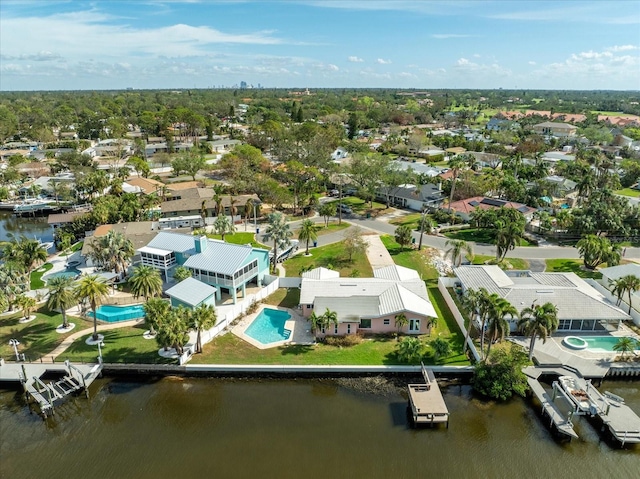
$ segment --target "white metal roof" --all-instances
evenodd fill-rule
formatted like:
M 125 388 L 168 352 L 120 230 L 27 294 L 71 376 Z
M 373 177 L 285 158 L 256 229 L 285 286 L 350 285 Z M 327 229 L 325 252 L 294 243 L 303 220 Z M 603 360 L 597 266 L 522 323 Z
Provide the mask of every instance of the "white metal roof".
M 322 267 L 319 267 L 312 270 L 302 273 L 301 278 L 317 279 L 324 279 L 339 278 L 340 274 L 336 271 Z
M 194 254 L 188 258 L 184 265 L 186 267 L 220 273 L 228 275 L 232 275 L 239 269 L 245 265 L 253 249 L 250 245 L 240 245 L 228 243 L 220 241 L 213 241 L 209 240 L 206 248 L 202 253 Z
M 603 276 L 610 279 L 615 280 L 628 275 L 634 275 L 640 278 L 640 265 L 635 263 L 630 263 L 626 264 L 605 268 L 598 269 L 603 275 Z
M 148 246 L 144 246 L 144 247 L 138 249 L 138 252 L 143 252 L 145 253 L 158 255 L 162 256 L 166 256 L 172 253 L 172 251 L 163 249 L 156 248 Z
M 198 305 L 211 296 L 216 293 L 216 288 L 191 277 L 185 279 L 166 291 L 167 295 L 179 301 L 194 307 Z
M 401 281 L 420 280 L 420 277 L 417 271 L 415 270 L 397 265 L 391 265 L 385 267 L 379 268 L 373 271 L 374 276 L 375 278 L 386 279 L 396 281 Z

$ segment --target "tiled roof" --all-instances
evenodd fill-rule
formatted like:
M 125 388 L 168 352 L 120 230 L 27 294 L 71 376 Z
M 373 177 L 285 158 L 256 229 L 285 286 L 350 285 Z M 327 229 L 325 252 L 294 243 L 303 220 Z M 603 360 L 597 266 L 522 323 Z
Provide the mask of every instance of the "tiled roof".
M 187 278 L 166 291 L 167 295 L 179 301 L 195 307 L 216 293 L 216 288 L 199 281 L 193 278 Z

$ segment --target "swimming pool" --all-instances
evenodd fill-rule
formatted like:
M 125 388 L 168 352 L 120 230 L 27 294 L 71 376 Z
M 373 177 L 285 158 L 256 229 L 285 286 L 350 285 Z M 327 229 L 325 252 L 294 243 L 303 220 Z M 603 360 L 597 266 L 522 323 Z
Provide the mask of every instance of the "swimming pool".
M 244 333 L 262 344 L 268 344 L 289 339 L 291 331 L 284 327 L 287 320 L 291 319 L 291 315 L 285 311 L 282 311 L 269 308 L 264 308 L 249 326 Z
M 46 279 L 47 281 L 52 278 L 61 277 L 66 277 L 75 278 L 81 274 L 81 271 L 76 268 L 72 267 L 68 267 L 67 269 L 47 275 Z
M 563 342 L 574 349 L 586 349 L 597 352 L 614 352 L 613 346 L 620 340 L 620 337 L 608 336 L 587 336 L 583 337 L 569 336 L 563 339 Z M 637 343 L 635 350 L 640 350 L 640 343 Z
M 96 315 L 97 319 L 107 322 L 116 322 L 142 318 L 146 315 L 145 314 L 143 305 L 130 305 L 124 306 L 102 305 L 97 308 Z M 93 317 L 93 313 L 89 310 L 88 316 Z

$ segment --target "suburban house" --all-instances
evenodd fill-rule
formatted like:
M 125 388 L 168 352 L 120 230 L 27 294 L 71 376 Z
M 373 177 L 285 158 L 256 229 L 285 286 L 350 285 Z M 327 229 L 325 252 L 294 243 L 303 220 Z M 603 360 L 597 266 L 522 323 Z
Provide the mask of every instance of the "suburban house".
M 47 222 L 54 230 L 62 226 L 73 222 L 74 219 L 86 213 L 87 212 L 75 211 L 77 212 L 60 213 L 50 214 L 48 217 Z
M 411 209 L 415 211 L 422 211 L 426 209 L 438 209 L 443 202 L 445 197 L 439 185 L 429 184 L 415 186 L 408 184 L 399 186 L 394 188 L 377 190 L 377 199 L 386 203 L 388 192 L 390 204 L 401 207 Z
M 163 187 L 166 186 L 161 182 L 150 178 L 138 177 L 129 177 L 126 181 L 130 186 L 138 187 L 141 193 L 145 195 L 156 194 L 162 196 Z
M 169 296 L 172 308 L 182 306 L 192 310 L 203 304 L 215 306 L 216 288 L 193 278 L 187 278 L 165 291 L 165 295 Z
M 573 125 L 565 123 L 553 122 L 544 122 L 533 126 L 534 131 L 539 134 L 544 136 L 567 137 L 572 137 L 576 136 L 578 128 Z
M 197 236 L 161 231 L 145 246 L 137 249 L 142 264 L 158 269 L 165 280 L 170 279 L 176 266 L 183 266 L 190 270 L 193 278 L 216 288 L 216 299 L 220 302 L 222 292 L 228 293 L 236 304 L 239 290 L 245 298 L 246 286 L 251 283 L 260 286 L 269 270 L 269 250 L 255 248 L 250 245 L 240 245 L 209 239 L 205 236 Z
M 479 196 L 453 202 L 451 205 L 451 212 L 459 216 L 465 221 L 470 221 L 472 212 L 476 209 L 489 209 L 510 208 L 515 209 L 524 215 L 527 221 L 531 220 L 536 209 L 520 203 L 493 198 Z M 446 205 L 444 205 L 440 208 L 447 210 L 450 208 Z
M 529 271 L 504 271 L 496 265 L 479 266 L 465 265 L 454 270 L 463 291 L 484 289 L 489 293 L 495 293 L 508 301 L 520 312 L 525 308 L 550 302 L 558 308 L 559 331 L 609 331 L 618 329 L 621 321 L 630 319 L 629 315 L 607 300 L 604 295 L 574 273 L 536 273 Z M 512 332 L 517 329 L 517 319 L 508 318 Z
M 597 281 L 610 291 L 612 291 L 614 286 L 611 283 L 625 276 L 632 275 L 640 278 L 640 265 L 636 263 L 625 264 L 601 269 L 597 270 L 602 273 L 602 278 Z M 633 291 L 631 295 L 631 300 L 632 306 L 636 311 L 640 311 L 640 291 Z M 629 303 L 628 293 L 626 293 L 622 299 L 625 303 Z
M 219 139 L 211 141 L 207 141 L 207 144 L 211 146 L 212 152 L 217 153 L 224 152 L 232 149 L 236 146 L 242 144 L 241 140 L 229 139 Z
M 404 314 L 408 322 L 399 331 L 408 334 L 425 334 L 430 332 L 432 318 L 437 318 L 437 314 L 429 298 L 424 282 L 415 270 L 394 265 L 376 269 L 373 278 L 341 278 L 338 272 L 322 268 L 318 268 L 302 274 L 300 297 L 300 303 L 304 317 L 308 318 L 313 311 L 317 315 L 323 315 L 327 309 L 337 314 L 338 323 L 315 332 L 319 337 L 360 333 L 371 334 L 390 333 L 397 332 L 396 316 Z
M 576 186 L 577 188 L 577 183 L 573 181 L 560 176 L 554 175 L 545 177 L 545 181 L 550 185 L 550 192 L 554 197 L 561 198 L 565 198 L 571 196 L 575 197 L 577 194 Z
M 188 197 L 177 200 L 164 201 L 160 206 L 162 218 L 171 218 L 180 216 L 185 217 L 197 215 L 201 215 L 203 208 L 203 201 L 207 217 L 215 216 L 216 202 L 212 197 Z M 254 194 L 253 195 L 225 196 L 221 199 L 225 215 L 230 215 L 231 211 L 231 203 L 232 199 L 237 210 L 236 215 L 243 213 L 245 206 L 248 201 L 253 201 L 260 204 L 258 196 Z M 203 190 L 207 192 L 212 190 Z

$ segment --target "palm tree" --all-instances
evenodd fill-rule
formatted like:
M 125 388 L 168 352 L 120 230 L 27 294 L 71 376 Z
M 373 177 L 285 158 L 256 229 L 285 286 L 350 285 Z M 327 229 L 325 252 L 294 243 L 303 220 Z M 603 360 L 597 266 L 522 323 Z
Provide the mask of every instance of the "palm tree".
M 324 326 L 327 327 L 332 324 L 336 326 L 338 325 L 338 317 L 337 312 L 329 310 L 327 307 L 325 312 L 322 316 Z
M 452 210 L 452 205 L 455 189 L 457 179 L 459 174 L 463 167 L 467 165 L 466 159 L 460 156 L 456 156 L 448 161 L 448 165 L 449 169 L 453 172 L 453 176 L 451 182 L 451 188 L 450 192 L 448 213 L 450 214 Z
M 627 353 L 632 353 L 638 346 L 638 342 L 636 339 L 629 337 L 621 337 L 616 343 L 613 347 L 613 350 L 622 353 L 622 358 L 624 359 Z
M 47 251 L 38 240 L 32 239 L 22 236 L 17 243 L 15 252 L 17 261 L 23 266 L 26 272 L 30 274 L 37 264 L 46 261 L 47 257 Z
M 541 337 L 545 343 L 547 337 L 557 330 L 559 323 L 557 315 L 558 311 L 556 306 L 549 302 L 542 305 L 533 305 L 529 308 L 524 308 L 521 313 L 518 325 L 526 336 L 531 336 L 529 355 L 529 361 L 531 361 L 533 354 L 536 337 Z
M 466 352 L 468 345 L 468 341 L 474 321 L 479 312 L 481 293 L 479 290 L 467 289 L 462 299 L 463 305 L 469 310 L 470 314 L 468 321 L 467 329 L 465 335 L 465 339 L 463 347 L 463 353 Z
M 317 315 L 314 310 L 308 318 L 309 323 L 310 321 L 312 331 L 315 333 L 318 329 L 322 328 L 323 324 L 323 317 L 318 315 Z
M 306 250 L 305 255 L 309 255 L 309 241 L 317 241 L 317 228 L 314 222 L 309 219 L 305 219 L 307 220 L 302 221 L 301 226 L 298 237 L 301 241 L 306 241 Z
M 436 224 L 434 220 L 424 212 L 423 212 L 420 219 L 420 237 L 419 241 L 418 250 L 421 251 L 422 247 L 423 240 L 423 236 L 425 229 L 429 232 L 434 228 Z
M 395 316 L 395 325 L 397 329 L 397 334 L 396 339 L 399 340 L 399 336 L 400 332 L 401 329 L 408 325 L 409 321 L 407 317 L 404 313 L 400 313 Z
M 402 249 L 403 249 L 411 243 L 412 239 L 412 232 L 411 228 L 407 225 L 399 225 L 395 230 L 394 238 L 397 243 L 401 245 Z
M 189 337 L 188 332 L 189 330 L 191 311 L 181 306 L 176 309 L 170 309 L 168 313 L 159 326 L 156 338 L 158 344 L 167 350 L 171 347 L 175 349 L 177 354 L 182 355 L 184 346 L 188 341 Z
M 487 327 L 487 331 L 489 339 L 489 343 L 486 358 L 490 356 L 491 347 L 494 341 L 498 340 L 502 341 L 510 329 L 509 323 L 506 318 L 507 315 L 513 318 L 519 317 L 518 311 L 510 302 L 505 299 L 500 297 L 491 304 L 489 317 Z
M 473 249 L 472 245 L 463 240 L 450 239 L 446 241 L 445 246 L 449 248 L 445 251 L 445 256 L 450 258 L 455 268 L 461 265 L 463 257 L 465 256 L 471 260 L 473 256 Z
M 214 230 L 217 234 L 221 235 L 223 242 L 226 234 L 231 234 L 235 233 L 235 227 L 228 216 L 218 215 L 213 225 Z
M 47 281 L 47 287 L 49 290 L 47 302 L 47 306 L 50 311 L 59 310 L 62 315 L 63 321 L 62 328 L 67 329 L 69 326 L 68 317 L 65 311 L 77 303 L 77 299 L 73 289 L 74 281 L 71 277 L 58 276 L 60 277 L 54 277 Z
M 404 337 L 398 344 L 396 348 L 396 353 L 398 360 L 402 362 L 413 363 L 417 362 L 421 358 L 422 343 L 419 338 L 415 337 Z
M 204 304 L 200 304 L 190 315 L 190 328 L 197 331 L 196 348 L 196 352 L 201 353 L 202 351 L 201 334 L 202 330 L 206 330 L 211 328 L 216 325 L 217 318 L 215 310 L 212 305 Z
M 18 297 L 16 301 L 18 305 L 22 310 L 24 319 L 26 320 L 30 318 L 31 313 L 36 306 L 36 302 L 35 298 L 28 296 L 23 294 Z
M 499 262 L 504 259 L 508 251 L 514 249 L 520 242 L 522 238 L 523 230 L 521 226 L 514 222 L 496 221 L 495 241 L 496 247 L 496 260 Z
M 156 330 L 171 309 L 171 306 L 169 302 L 160 298 L 150 298 L 143 306 L 145 313 L 145 322 L 150 326 L 149 334 L 153 336 L 156 334 Z
M 628 303 L 629 307 L 628 314 L 631 315 L 632 305 L 632 293 L 636 291 L 640 290 L 640 278 L 634 275 L 626 275 L 616 280 L 616 287 L 620 289 L 618 298 L 620 299 L 626 292 L 628 296 Z M 619 300 L 618 304 L 621 302 Z
M 451 352 L 451 347 L 449 342 L 439 337 L 430 343 L 430 345 L 434 352 L 434 360 L 437 362 L 441 357 L 448 356 Z
M 290 229 L 284 216 L 280 213 L 272 213 L 268 215 L 268 223 L 269 223 L 264 236 L 267 241 L 273 240 L 273 249 L 272 266 L 274 272 L 276 268 L 279 247 L 287 247 L 290 243 L 290 238 L 293 234 Z
M 192 276 L 192 271 L 187 268 L 183 266 L 177 266 L 174 270 L 173 276 L 174 280 L 178 283 Z
M 88 275 L 80 278 L 75 285 L 75 295 L 83 302 L 88 300 L 93 314 L 94 330 L 92 337 L 94 341 L 98 340 L 96 311 L 99 304 L 108 296 L 109 291 L 109 287 L 104 279 L 97 275 Z
M 621 257 L 620 246 L 616 244 L 612 244 L 608 238 L 591 234 L 585 236 L 577 242 L 576 246 L 586 268 L 593 270 L 603 263 L 607 263 L 610 267 L 619 264 Z
M 230 213 L 231 221 L 232 225 L 234 221 L 234 218 L 237 214 L 237 209 L 236 205 L 238 201 L 237 199 L 236 199 L 232 196 L 229 197 L 230 203 L 230 207 L 229 209 Z
M 147 300 L 151 297 L 159 296 L 162 292 L 162 287 L 163 283 L 159 271 L 151 266 L 142 265 L 135 268 L 133 273 L 129 281 L 131 292 L 136 298 L 143 296 Z

